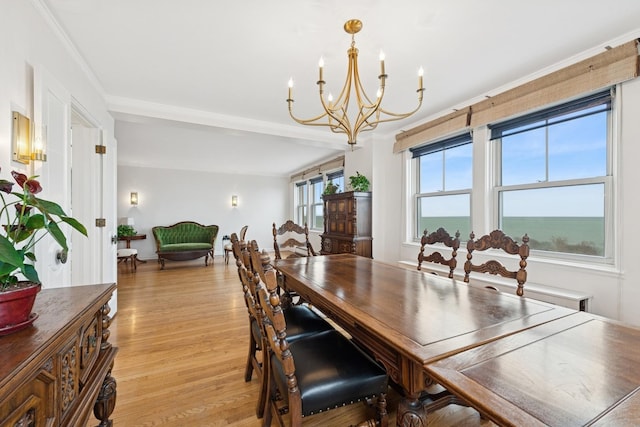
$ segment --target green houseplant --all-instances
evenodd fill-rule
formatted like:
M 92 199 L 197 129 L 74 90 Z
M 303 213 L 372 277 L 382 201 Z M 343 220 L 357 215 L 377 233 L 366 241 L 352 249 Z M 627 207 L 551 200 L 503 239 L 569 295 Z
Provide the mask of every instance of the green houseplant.
M 323 195 L 330 195 L 335 194 L 338 192 L 339 186 L 333 183 L 330 179 L 327 183 L 323 192 Z
M 85 236 L 87 232 L 85 227 L 75 219 L 66 215 L 62 208 L 56 203 L 35 197 L 43 189 L 36 179 L 14 171 L 11 176 L 21 188 L 20 192 L 12 192 L 14 183 L 0 178 L 0 222 L 3 226 L 0 230 L 0 335 L 13 332 L 29 325 L 35 318 L 31 311 L 35 296 L 40 289 L 41 283 L 34 265 L 36 258 L 34 252 L 35 244 L 48 234 L 61 246 L 63 253 L 68 251 L 67 239 L 58 224 L 65 223 Z M 29 294 L 26 302 L 20 299 L 25 293 Z
M 120 224 L 117 228 L 117 234 L 118 238 L 137 235 L 136 234 L 136 230 L 132 227 L 134 226 L 124 224 Z
M 355 176 L 349 176 L 350 184 L 352 190 L 358 192 L 369 192 L 370 183 L 367 177 L 362 175 L 357 171 Z

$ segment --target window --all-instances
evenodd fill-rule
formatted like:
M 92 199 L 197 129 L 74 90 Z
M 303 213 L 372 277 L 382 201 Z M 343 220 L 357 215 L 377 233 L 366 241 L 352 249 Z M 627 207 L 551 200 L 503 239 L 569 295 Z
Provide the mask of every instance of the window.
M 327 181 L 333 182 L 332 183 L 338 187 L 336 191 L 337 192 L 343 192 L 345 191 L 344 182 L 344 171 L 342 170 L 338 170 L 340 171 L 332 172 L 327 174 Z
M 411 150 L 416 173 L 415 180 L 415 201 L 416 223 L 414 237 L 418 239 L 426 228 L 430 233 L 442 227 L 452 235 L 458 230 L 462 236 L 468 236 L 470 232 L 470 224 L 472 177 L 472 141 L 469 132 L 459 136 L 413 149 Z
M 308 224 L 311 229 L 323 229 L 324 225 L 323 220 L 323 202 L 322 197 L 323 187 L 323 177 L 321 176 L 310 180 L 311 188 L 311 220 Z
M 324 208 L 322 196 L 327 183 L 331 180 L 338 188 L 337 192 L 344 192 L 344 174 L 343 170 L 339 170 L 315 176 L 314 178 L 296 183 L 295 188 L 296 214 L 296 223 L 302 225 L 306 223 L 310 229 L 317 230 L 324 230 L 324 219 L 323 214 Z
M 611 94 L 609 90 L 594 95 L 495 125 L 491 126 L 491 138 L 495 146 L 497 171 L 495 192 L 499 226 L 507 235 L 518 237 L 528 234 L 530 248 L 538 250 L 603 257 L 610 256 L 606 238 L 608 231 L 607 201 L 611 197 L 610 148 L 610 124 Z
M 295 188 L 296 192 L 295 198 L 296 202 L 296 222 L 299 224 L 303 224 L 307 221 L 308 203 L 308 186 L 306 181 L 297 183 Z

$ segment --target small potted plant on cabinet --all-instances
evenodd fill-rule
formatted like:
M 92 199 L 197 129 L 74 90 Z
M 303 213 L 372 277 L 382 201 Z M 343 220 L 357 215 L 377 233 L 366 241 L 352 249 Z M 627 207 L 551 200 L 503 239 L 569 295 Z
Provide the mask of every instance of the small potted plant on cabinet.
M 335 194 L 339 191 L 339 186 L 335 184 L 334 184 L 332 180 L 329 180 L 327 183 L 323 192 L 323 195 L 330 195 Z
M 356 175 L 354 177 L 353 175 L 349 177 L 350 185 L 352 190 L 356 192 L 369 192 L 370 183 L 367 177 L 363 175 L 356 171 Z
M 31 312 L 35 298 L 41 287 L 41 283 L 34 265 L 36 258 L 33 251 L 36 243 L 49 233 L 60 246 L 62 257 L 66 258 L 68 249 L 66 237 L 58 224 L 65 223 L 86 236 L 87 232 L 84 226 L 75 219 L 66 215 L 62 208 L 56 203 L 38 198 L 34 196 L 42 190 L 40 183 L 33 177 L 29 177 L 13 170 L 12 177 L 21 188 L 21 192 L 12 192 L 13 183 L 0 178 L 0 222 L 4 222 L 0 228 L 0 335 L 5 335 L 27 327 L 37 318 L 37 314 Z

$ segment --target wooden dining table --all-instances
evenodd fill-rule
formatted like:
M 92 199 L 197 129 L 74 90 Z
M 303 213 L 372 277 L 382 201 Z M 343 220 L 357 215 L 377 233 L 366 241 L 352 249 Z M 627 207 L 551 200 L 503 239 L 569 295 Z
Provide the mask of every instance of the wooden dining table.
M 427 426 L 426 413 L 438 403 L 424 398 L 427 387 L 433 382 L 425 368 L 440 360 L 550 322 L 575 315 L 575 310 L 461 283 L 451 279 L 350 254 L 320 256 L 274 260 L 273 265 L 284 277 L 283 286 L 299 295 L 332 319 L 353 337 L 354 341 L 366 349 L 386 368 L 391 380 L 402 388 L 403 396 L 398 407 L 396 425 L 401 426 Z
M 640 329 L 588 313 L 580 312 L 573 315 L 531 328 L 520 333 L 476 347 L 427 365 L 425 371 L 442 385 L 477 409 L 488 418 L 504 426 L 640 426 Z

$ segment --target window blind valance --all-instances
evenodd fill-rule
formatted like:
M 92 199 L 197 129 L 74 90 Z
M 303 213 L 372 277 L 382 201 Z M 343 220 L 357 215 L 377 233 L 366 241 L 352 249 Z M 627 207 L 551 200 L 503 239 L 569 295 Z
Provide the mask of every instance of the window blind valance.
M 336 158 L 307 169 L 301 172 L 291 176 L 290 181 L 295 182 L 308 179 L 313 176 L 319 175 L 324 173 L 328 171 L 344 167 L 344 156 L 340 156 Z
M 491 133 L 491 140 L 532 130 L 541 127 L 547 126 L 547 121 L 554 123 L 559 123 L 568 119 L 558 121 L 558 117 L 596 107 L 590 114 L 603 111 L 611 110 L 612 88 L 583 98 L 534 112 L 530 114 L 524 115 L 489 126 Z M 577 116 L 573 115 L 568 120 L 575 118 Z
M 639 74 L 640 64 L 638 53 L 638 39 L 626 43 L 584 60 L 474 104 L 465 109 L 441 117 L 396 135 L 396 141 L 393 149 L 394 153 L 400 152 L 446 135 L 452 134 L 505 119 L 590 93 L 636 78 Z M 460 115 L 464 115 L 466 120 L 461 120 Z
M 454 148 L 462 145 L 467 144 L 472 142 L 472 136 L 470 132 L 466 132 L 466 133 L 437 142 L 431 143 L 418 147 L 411 148 L 412 158 L 414 158 L 451 148 Z
M 344 171 L 342 170 L 334 172 L 332 172 L 327 174 L 327 179 L 330 180 L 345 176 L 344 175 Z
M 638 41 L 634 40 L 527 83 L 475 104 L 471 106 L 471 127 L 483 125 L 576 97 L 632 79 L 638 76 Z
M 465 108 L 428 122 L 412 129 L 401 133 L 396 136 L 396 142 L 394 143 L 393 152 L 397 153 L 424 143 L 428 141 L 437 139 L 460 131 L 469 127 L 470 115 L 470 108 Z

